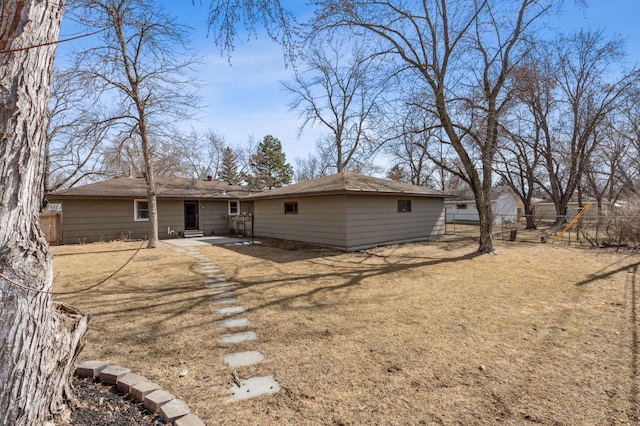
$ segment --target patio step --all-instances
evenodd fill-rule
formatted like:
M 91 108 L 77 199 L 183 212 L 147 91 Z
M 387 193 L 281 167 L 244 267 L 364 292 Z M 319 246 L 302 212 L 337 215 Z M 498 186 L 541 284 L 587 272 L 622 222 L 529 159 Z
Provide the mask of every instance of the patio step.
M 184 232 L 184 237 L 187 238 L 204 237 L 204 232 L 199 230 L 187 230 L 185 231 Z

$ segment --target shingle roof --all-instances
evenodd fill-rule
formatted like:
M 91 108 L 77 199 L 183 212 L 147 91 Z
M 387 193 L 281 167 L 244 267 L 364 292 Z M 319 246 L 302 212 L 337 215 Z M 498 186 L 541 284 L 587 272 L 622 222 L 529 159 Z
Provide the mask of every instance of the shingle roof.
M 207 180 L 173 177 L 160 177 L 155 178 L 159 199 L 166 198 L 227 199 L 240 198 L 250 192 L 243 187 L 214 180 Z M 69 198 L 147 198 L 145 179 L 140 177 L 118 177 L 112 179 L 72 188 L 47 195 L 50 200 Z
M 443 197 L 447 195 L 440 191 L 422 186 L 418 186 L 389 180 L 366 176 L 351 172 L 343 172 L 323 177 L 252 195 L 249 199 L 284 198 L 298 196 L 307 196 L 350 194 L 407 195 L 425 197 Z

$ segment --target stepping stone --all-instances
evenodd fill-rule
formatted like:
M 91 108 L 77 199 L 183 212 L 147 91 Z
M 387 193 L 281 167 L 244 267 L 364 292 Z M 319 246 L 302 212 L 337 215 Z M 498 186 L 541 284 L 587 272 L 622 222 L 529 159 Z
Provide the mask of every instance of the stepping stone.
M 215 291 L 210 293 L 209 295 L 215 297 L 216 296 L 232 294 L 233 292 L 233 290 L 218 290 L 220 291 Z
M 227 281 L 225 280 L 227 279 L 223 276 L 219 275 L 209 275 L 211 276 L 207 276 L 207 278 L 205 282 L 206 284 L 219 283 Z
M 230 328 L 244 327 L 249 325 L 249 320 L 245 318 L 230 318 L 232 319 L 228 319 L 217 321 L 218 327 L 223 329 Z
M 276 393 L 280 390 L 280 386 L 274 378 L 270 376 L 264 377 L 254 377 L 244 380 L 240 380 L 240 386 L 233 384 L 229 387 L 229 391 L 231 392 L 233 400 L 244 400 L 262 395 Z
M 257 336 L 255 332 L 251 331 L 244 331 L 246 332 L 241 332 L 230 334 L 226 334 L 221 336 L 220 340 L 221 344 L 232 344 L 246 342 L 244 341 L 256 340 Z
M 214 313 L 217 315 L 227 315 L 243 313 L 245 311 L 243 307 L 239 306 L 236 306 L 232 307 L 228 307 L 215 310 Z
M 237 298 L 233 297 L 228 297 L 230 298 L 223 298 L 215 300 L 212 303 L 215 305 L 228 304 L 235 303 L 237 302 Z
M 264 359 L 264 355 L 259 352 L 255 351 L 248 351 L 246 352 L 241 352 L 228 354 L 224 355 L 223 359 L 224 363 L 232 367 L 246 366 L 258 363 Z
M 230 287 L 234 284 L 228 283 L 218 283 L 214 284 L 205 284 L 205 287 L 210 289 L 219 288 Z

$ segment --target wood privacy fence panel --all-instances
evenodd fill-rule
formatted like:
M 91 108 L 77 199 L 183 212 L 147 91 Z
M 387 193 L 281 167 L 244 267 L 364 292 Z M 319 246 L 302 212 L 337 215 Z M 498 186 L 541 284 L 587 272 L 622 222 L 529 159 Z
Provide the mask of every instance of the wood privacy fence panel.
M 40 224 L 42 231 L 50 245 L 58 245 L 62 243 L 62 213 L 46 213 L 40 215 Z

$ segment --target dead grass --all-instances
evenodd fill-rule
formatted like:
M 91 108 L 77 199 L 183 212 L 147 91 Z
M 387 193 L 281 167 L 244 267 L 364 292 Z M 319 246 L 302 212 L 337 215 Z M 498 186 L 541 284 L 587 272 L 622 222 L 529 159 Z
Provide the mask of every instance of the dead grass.
M 94 315 L 81 360 L 100 359 L 126 366 L 149 377 L 186 402 L 208 424 L 345 424 L 559 424 L 633 424 L 640 418 L 638 364 L 638 255 L 538 244 L 497 242 L 499 254 L 477 256 L 473 240 L 456 237 L 436 242 L 388 247 L 347 254 L 314 247 L 292 246 L 201 247 L 201 251 L 221 267 L 229 279 L 238 283 L 237 296 L 259 340 L 222 348 L 210 298 L 195 259 L 169 248 L 142 250 L 124 270 L 94 291 L 57 297 Z M 139 243 L 104 243 L 81 246 L 53 247 L 57 291 L 82 288 L 111 273 L 132 255 Z M 231 403 L 226 390 L 232 370 L 223 366 L 224 353 L 256 349 L 266 355 L 262 364 L 238 369 L 240 377 L 273 375 L 285 389 L 276 395 Z M 177 377 L 182 369 L 188 369 L 187 377 Z

